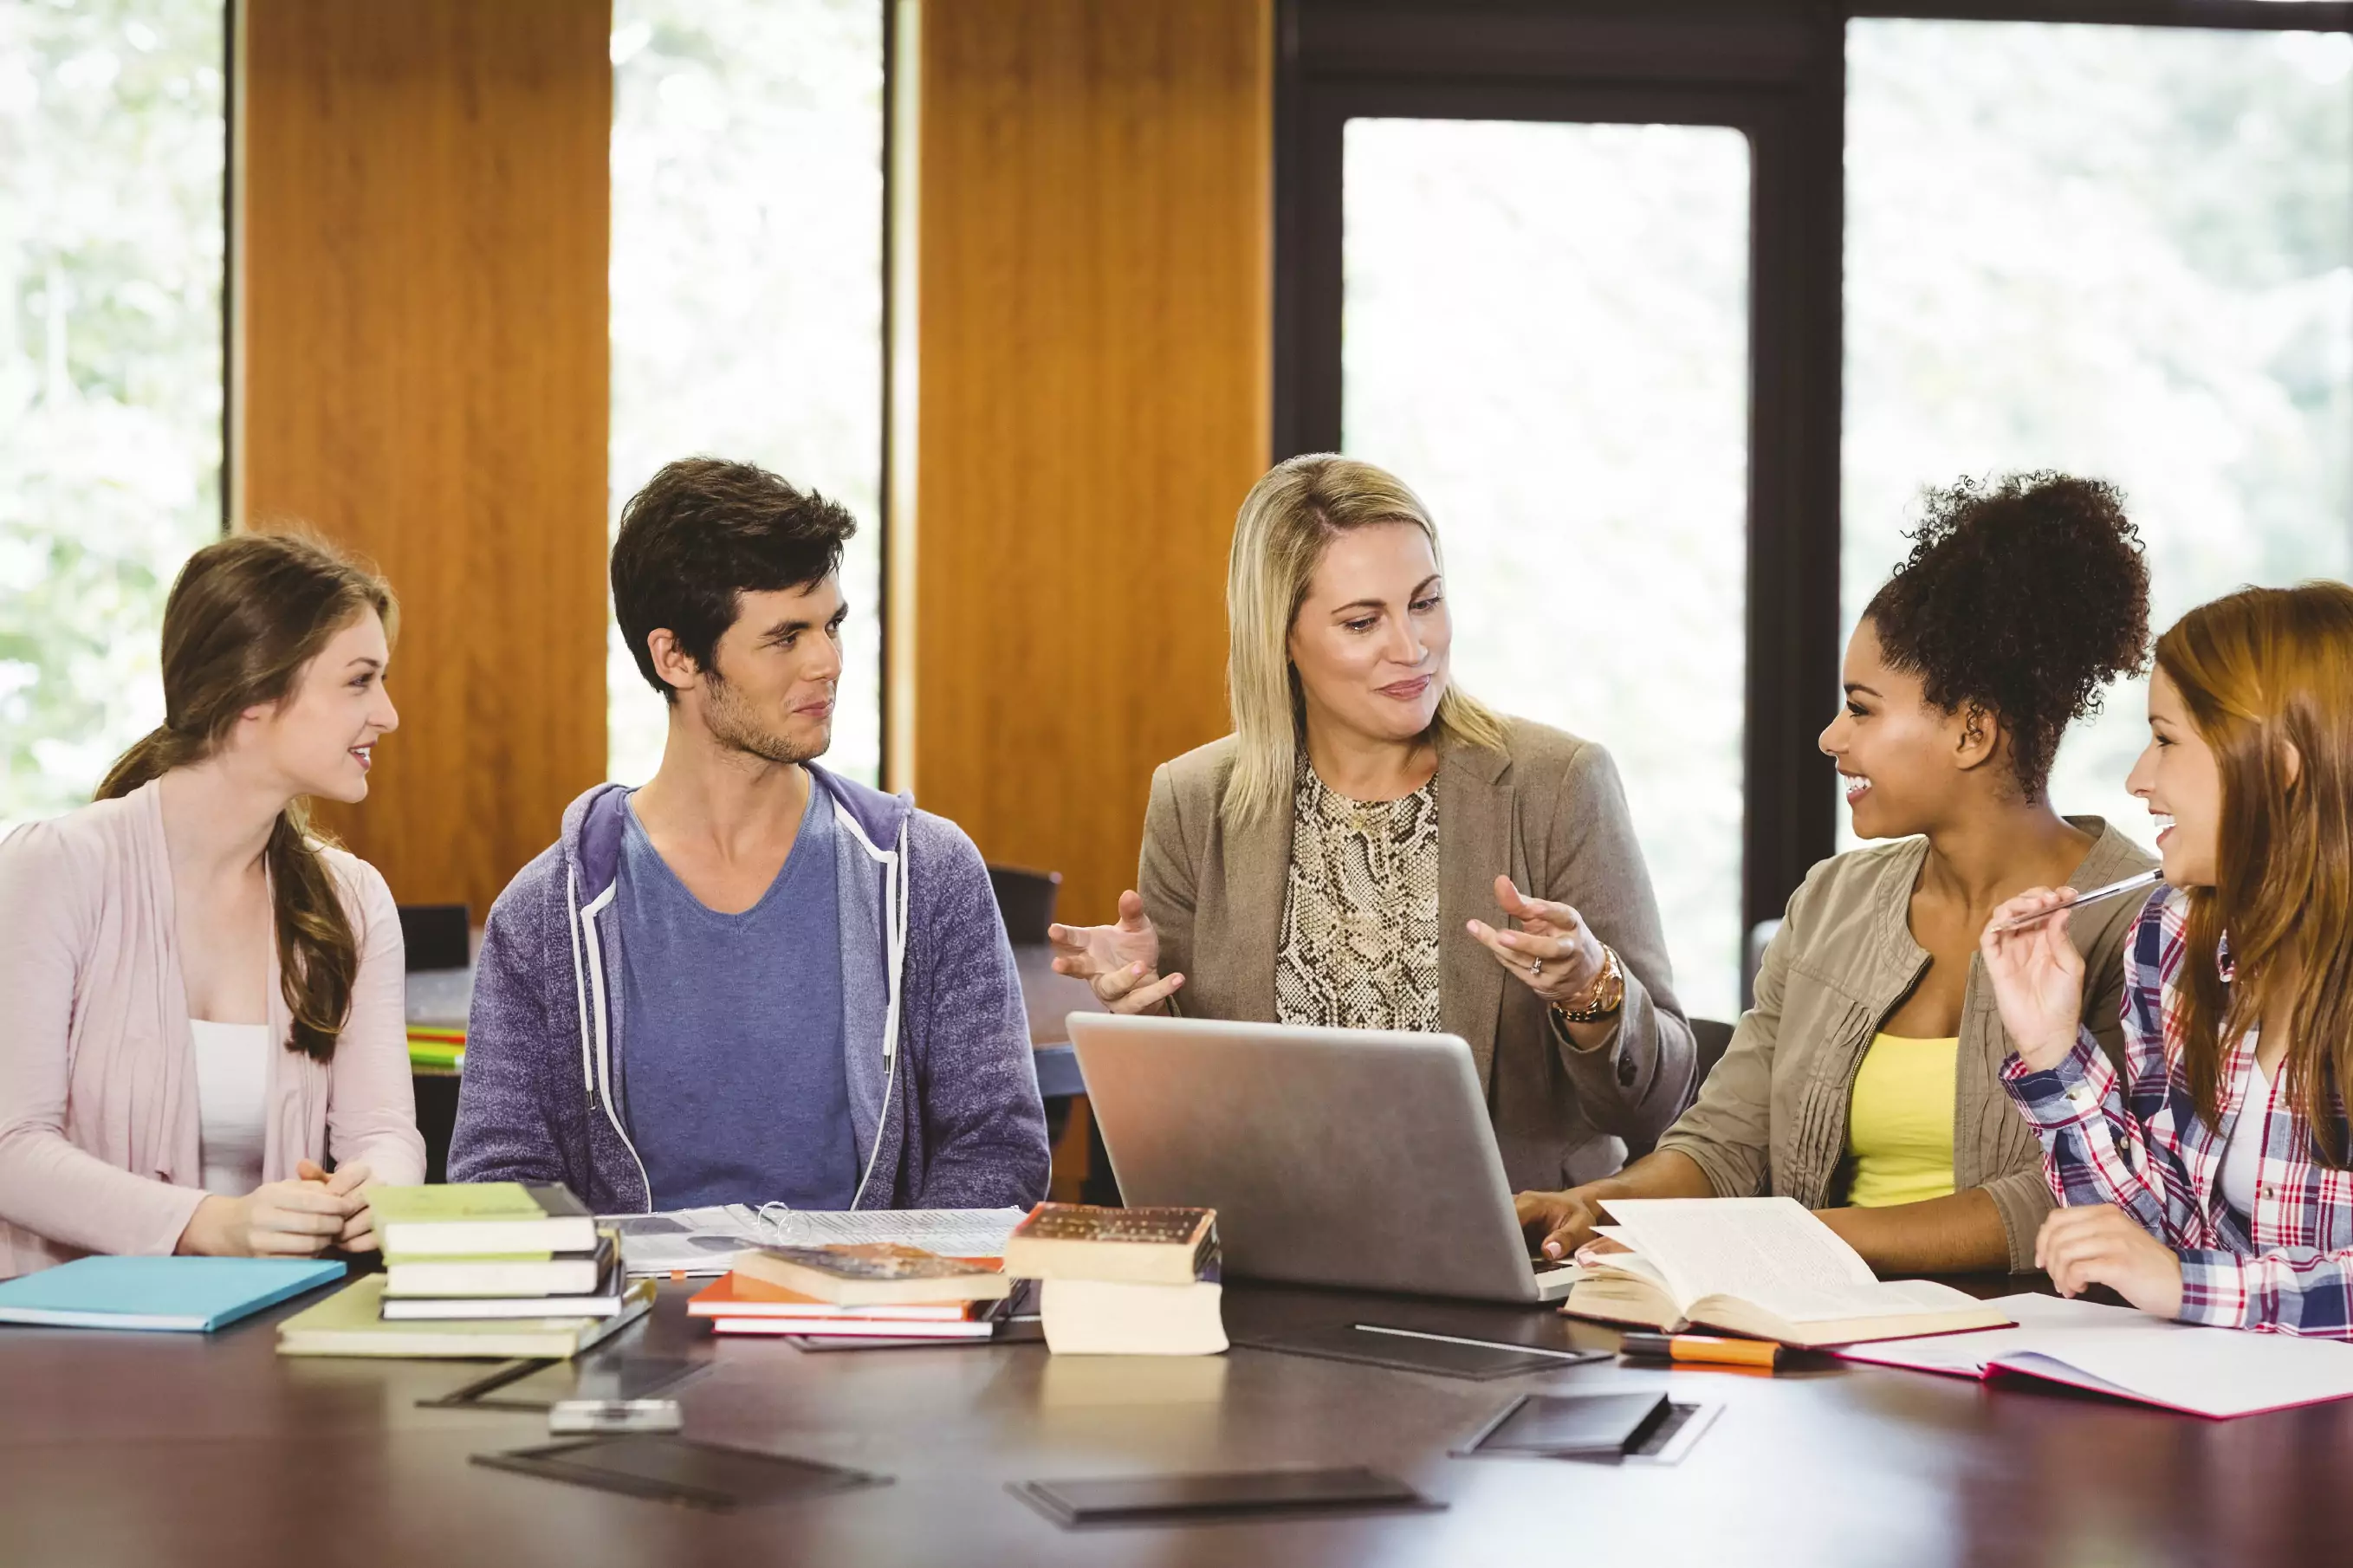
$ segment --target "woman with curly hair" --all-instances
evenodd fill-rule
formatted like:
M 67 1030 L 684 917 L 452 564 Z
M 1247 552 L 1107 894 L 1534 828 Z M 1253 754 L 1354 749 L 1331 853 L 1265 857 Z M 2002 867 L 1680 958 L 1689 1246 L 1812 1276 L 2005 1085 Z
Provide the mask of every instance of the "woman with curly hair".
M 2018 1050 L 2003 1069 L 2009 1090 L 2042 1139 L 2051 1183 L 2066 1199 L 2042 1225 L 2037 1258 L 2064 1294 L 2103 1284 L 2149 1313 L 2201 1324 L 2353 1340 L 2353 1134 L 2348 1134 L 2343 1087 L 2353 1079 L 2353 587 L 2317 581 L 2291 589 L 2250 588 L 2193 609 L 2158 640 L 2147 705 L 2151 737 L 2126 784 L 2166 826 L 2158 837 L 2166 883 L 2138 910 L 2124 960 L 2123 1061 L 2116 1065 L 2085 1041 L 2084 962 L 2052 917 L 1983 939 L 1991 987 Z M 2070 895 L 2065 888 L 2024 894 L 1998 913 L 2028 920 Z
M 1791 899 L 1726 1055 L 1654 1152 L 1616 1175 L 1564 1192 L 1521 1194 L 1521 1221 L 1551 1257 L 1584 1244 L 1609 1198 L 1789 1195 L 1809 1205 L 1883 1274 L 2033 1268 L 2036 1234 L 2052 1205 L 2034 1135 L 2008 1103 L 1999 1072 L 2011 1047 L 1976 953 L 1992 912 L 2029 888 L 2105 883 L 2148 868 L 2149 856 L 2102 819 L 2059 816 L 2044 787 L 2063 731 L 2095 708 L 2103 686 L 2145 663 L 2148 580 L 2137 532 L 2113 487 L 2089 479 L 2035 473 L 1933 492 L 1908 559 L 1870 601 L 1845 652 L 1843 705 L 1819 742 L 1841 777 L 1857 837 L 1883 841 L 1819 863 Z M 2132 911 L 2110 901 L 2066 916 L 2064 940 L 2105 983 L 2082 1000 L 2080 1019 L 2107 1051 L 2118 1050 L 2119 956 Z

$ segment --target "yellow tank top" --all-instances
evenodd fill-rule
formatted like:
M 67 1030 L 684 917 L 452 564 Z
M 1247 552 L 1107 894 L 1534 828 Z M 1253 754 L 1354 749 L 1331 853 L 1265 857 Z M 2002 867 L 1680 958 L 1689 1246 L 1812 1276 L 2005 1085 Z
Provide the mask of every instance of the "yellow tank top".
M 1867 1207 L 1917 1202 L 1950 1195 L 1954 1191 L 1954 1137 L 1957 1037 L 1933 1039 L 1901 1037 L 1882 1033 L 1874 1036 L 1854 1080 L 1850 1108 L 1848 1151 L 1854 1163 L 1848 1203 Z

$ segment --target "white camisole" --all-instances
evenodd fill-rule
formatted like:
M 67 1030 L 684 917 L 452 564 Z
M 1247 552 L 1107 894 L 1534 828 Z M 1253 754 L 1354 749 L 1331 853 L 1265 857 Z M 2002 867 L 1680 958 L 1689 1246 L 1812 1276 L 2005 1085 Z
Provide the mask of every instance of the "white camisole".
M 202 1185 L 207 1193 L 241 1197 L 260 1185 L 265 1143 L 270 1032 L 267 1024 L 235 1025 L 192 1019 L 200 1123 Z
M 2258 1064 L 2251 1064 L 2251 1081 L 2223 1152 L 2217 1184 L 2226 1205 L 2244 1222 L 2253 1215 L 2260 1173 L 2260 1161 L 2273 1093 L 2273 1080 Z

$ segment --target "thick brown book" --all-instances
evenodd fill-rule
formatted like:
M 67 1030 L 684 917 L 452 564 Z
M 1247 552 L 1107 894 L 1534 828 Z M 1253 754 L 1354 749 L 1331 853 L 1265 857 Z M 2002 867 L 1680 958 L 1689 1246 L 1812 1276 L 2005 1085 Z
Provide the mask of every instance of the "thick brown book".
M 1215 1275 L 1219 1259 L 1214 1209 L 1188 1207 L 1124 1208 L 1042 1203 L 1015 1228 L 1006 1246 L 1004 1272 L 1016 1278 L 1184 1285 Z
M 1001 1299 L 1009 1292 L 1010 1279 L 994 1268 L 892 1243 L 822 1247 L 765 1247 L 739 1256 L 733 1264 L 736 1273 L 827 1302 L 845 1306 L 942 1303 Z
M 1579 1274 L 1560 1310 L 1566 1314 L 1666 1331 L 1696 1325 L 1811 1348 L 2002 1327 L 2013 1321 L 2000 1306 L 1978 1300 L 1941 1282 L 1923 1279 L 1879 1281 L 1863 1260 L 1816 1216 L 1788 1197 L 1603 1201 L 1613 1224 L 1597 1229 L 1629 1250 L 1581 1254 Z

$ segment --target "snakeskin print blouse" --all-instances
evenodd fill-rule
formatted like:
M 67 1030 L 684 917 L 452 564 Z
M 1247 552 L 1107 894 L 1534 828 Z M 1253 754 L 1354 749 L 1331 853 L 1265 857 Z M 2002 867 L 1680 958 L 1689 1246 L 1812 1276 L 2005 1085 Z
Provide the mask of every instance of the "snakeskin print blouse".
M 1278 1022 L 1288 1025 L 1435 1032 L 1440 1026 L 1438 914 L 1439 846 L 1434 782 L 1395 802 L 1359 803 L 1327 788 L 1303 757 L 1295 784 L 1292 853 L 1278 949 L 1276 995 Z

